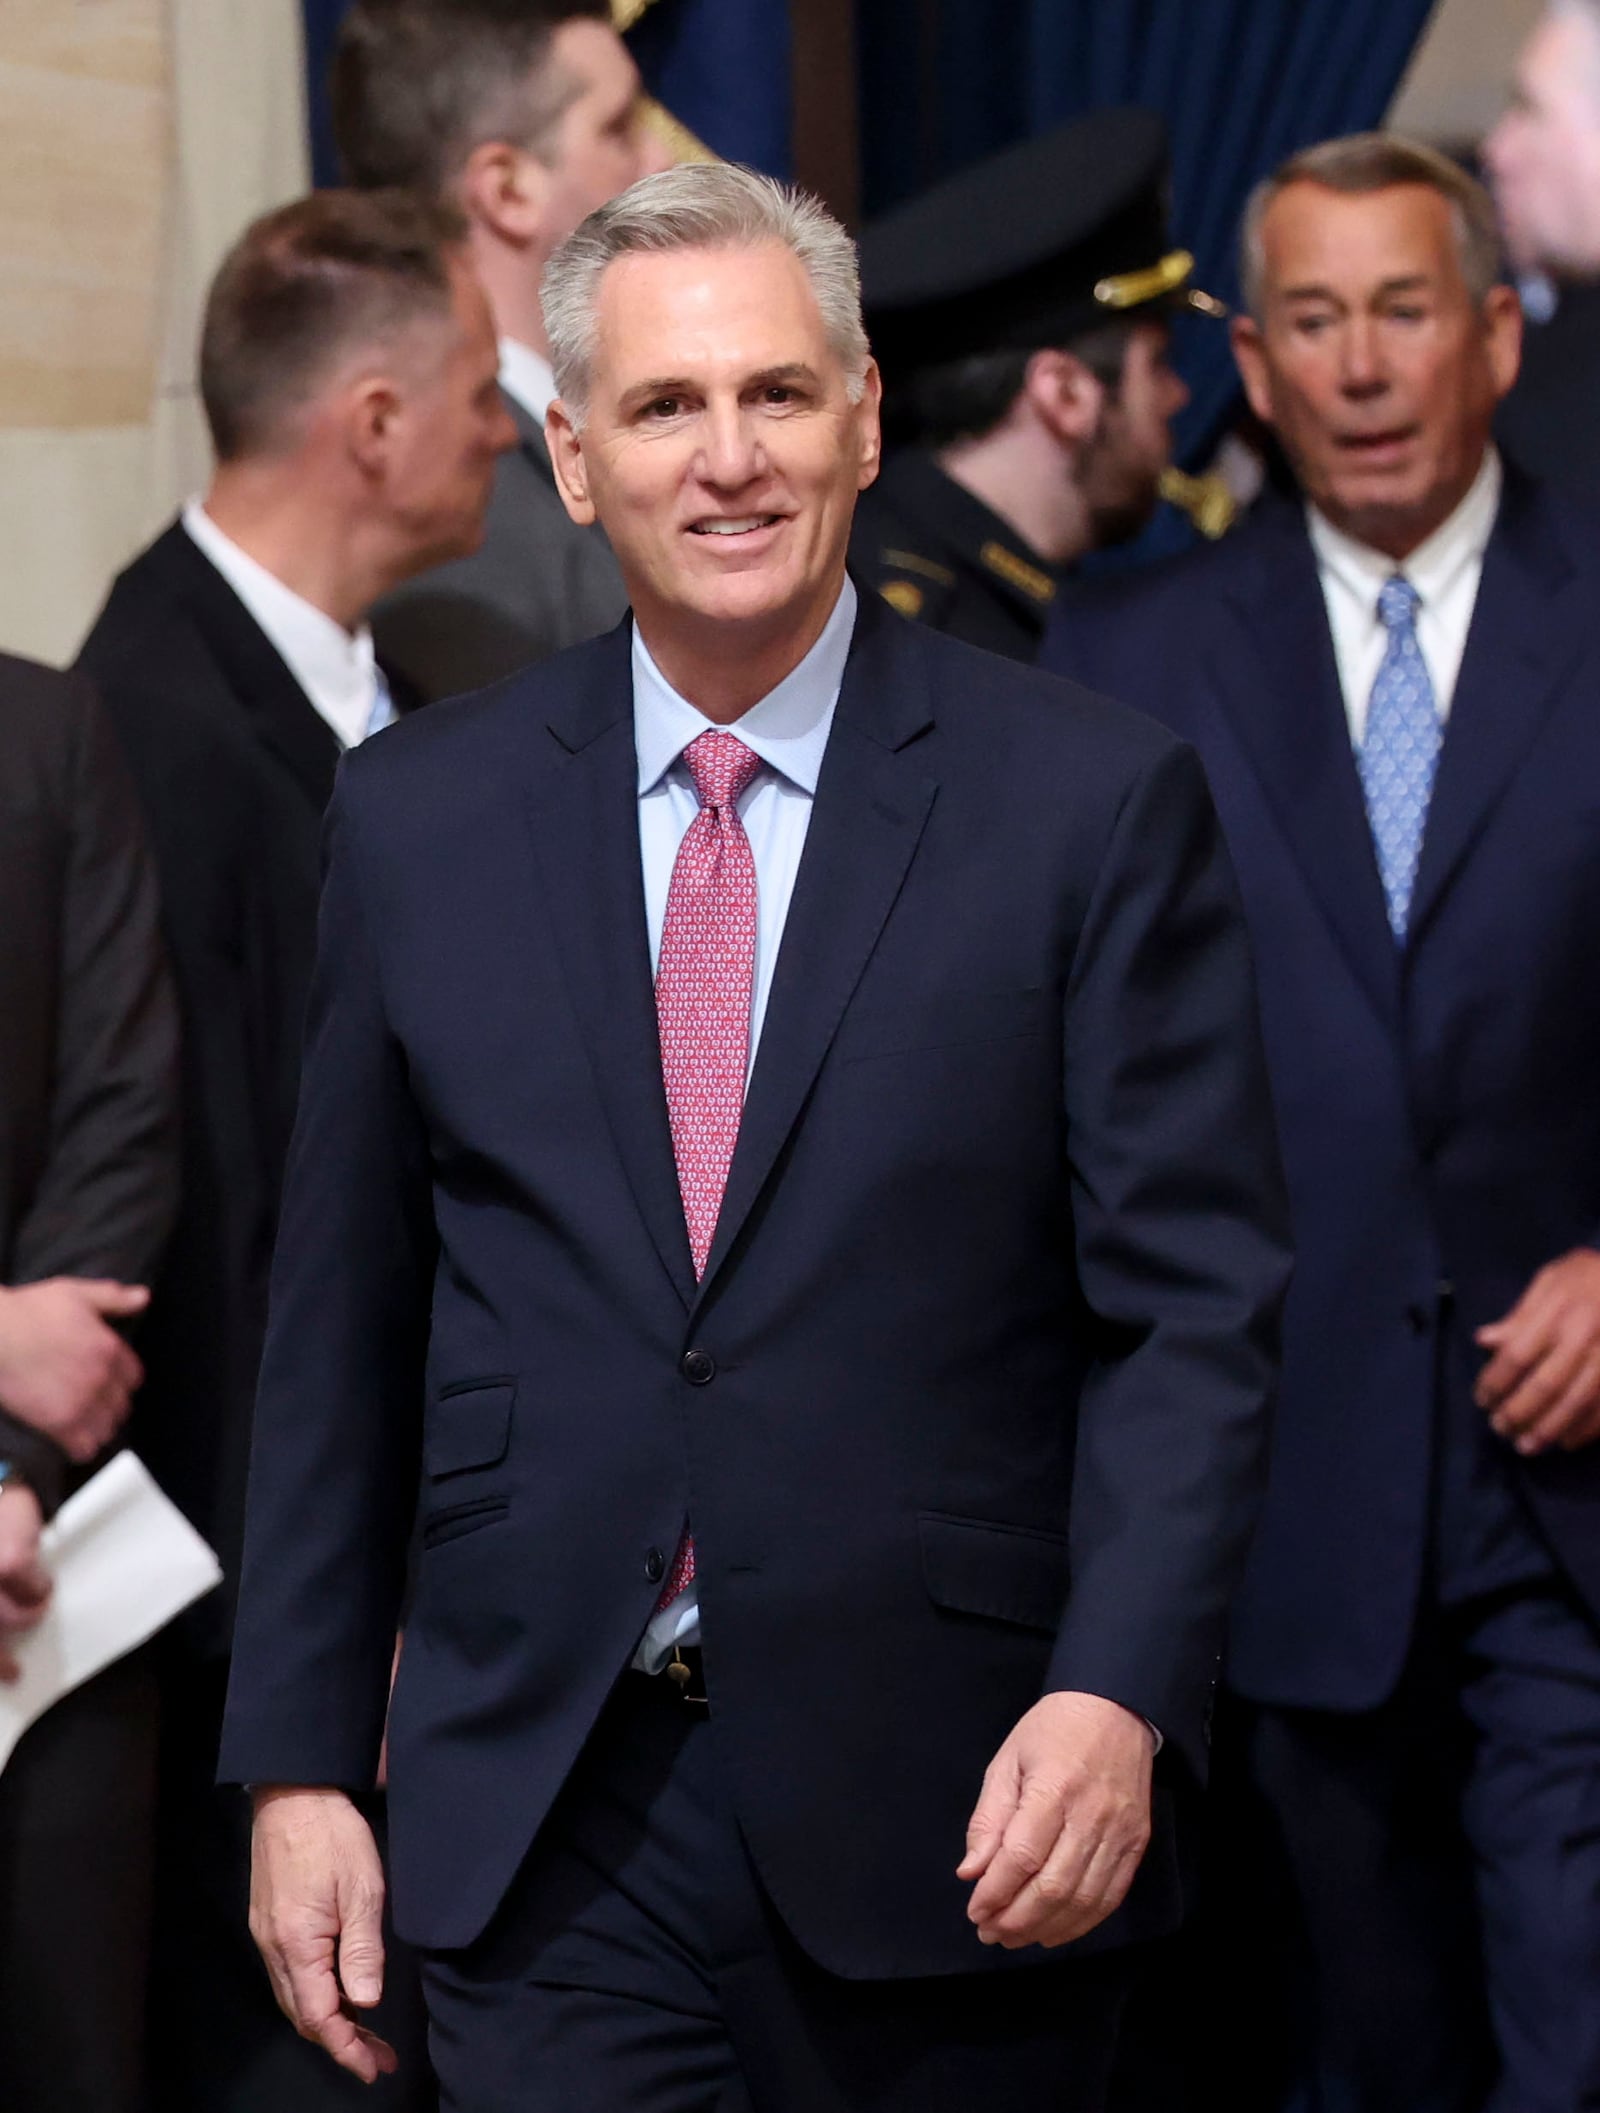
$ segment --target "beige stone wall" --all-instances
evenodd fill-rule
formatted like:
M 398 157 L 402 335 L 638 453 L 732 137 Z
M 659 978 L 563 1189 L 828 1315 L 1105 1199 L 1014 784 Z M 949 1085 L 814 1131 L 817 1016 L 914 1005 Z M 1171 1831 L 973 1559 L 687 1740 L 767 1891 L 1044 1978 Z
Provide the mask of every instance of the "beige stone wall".
M 224 249 L 251 216 L 297 193 L 306 183 L 300 0 L 0 0 L 0 647 L 62 662 L 72 656 L 112 574 L 204 476 L 208 457 L 194 390 L 194 346 L 203 291 Z

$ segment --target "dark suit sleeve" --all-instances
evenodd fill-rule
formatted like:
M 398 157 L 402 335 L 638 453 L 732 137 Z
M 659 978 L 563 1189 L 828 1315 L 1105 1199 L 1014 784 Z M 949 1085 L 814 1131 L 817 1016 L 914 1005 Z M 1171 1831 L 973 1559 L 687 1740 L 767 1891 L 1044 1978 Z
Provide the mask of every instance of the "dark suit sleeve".
M 1265 1481 L 1268 1406 L 1277 1368 L 1279 1314 L 1288 1274 L 1287 1218 L 1245 924 L 1200 763 L 1191 751 L 1171 743 L 1131 790 L 1114 829 L 1080 939 L 1069 989 L 1065 1075 L 1078 1270 L 1100 1350 L 1081 1405 L 1073 1511 L 1071 1596 L 1052 1662 L 1051 1686 L 1106 1694 L 1146 1717 L 1202 1772 L 1209 1704 L 1226 1616 Z
M 253 1442 L 244 1561 L 222 1761 L 223 1780 L 370 1787 L 376 1771 L 418 1479 L 424 1368 L 436 1247 L 427 1138 L 411 1095 L 404 1056 L 388 1024 L 346 772 L 329 813 L 319 943 L 300 1099 L 281 1218 Z
M 66 835 L 69 845 L 61 924 L 61 996 L 46 1164 L 13 1243 L 12 1280 L 23 1283 L 65 1274 L 149 1281 L 172 1225 L 178 1202 L 177 1015 L 158 928 L 157 886 L 128 774 L 98 703 L 81 679 L 72 678 L 68 704 L 74 732 Z

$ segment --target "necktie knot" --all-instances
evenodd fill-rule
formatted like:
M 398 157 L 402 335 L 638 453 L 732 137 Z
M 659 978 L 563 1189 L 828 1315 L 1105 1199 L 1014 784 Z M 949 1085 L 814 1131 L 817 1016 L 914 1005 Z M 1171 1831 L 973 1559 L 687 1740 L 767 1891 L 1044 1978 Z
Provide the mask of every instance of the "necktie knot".
M 1391 635 L 1410 633 L 1414 628 L 1420 597 L 1414 585 L 1402 575 L 1396 574 L 1387 579 L 1379 593 L 1377 606 L 1380 620 Z
M 715 729 L 696 738 L 684 752 L 684 760 L 702 808 L 729 812 L 761 768 L 761 758 L 735 735 Z

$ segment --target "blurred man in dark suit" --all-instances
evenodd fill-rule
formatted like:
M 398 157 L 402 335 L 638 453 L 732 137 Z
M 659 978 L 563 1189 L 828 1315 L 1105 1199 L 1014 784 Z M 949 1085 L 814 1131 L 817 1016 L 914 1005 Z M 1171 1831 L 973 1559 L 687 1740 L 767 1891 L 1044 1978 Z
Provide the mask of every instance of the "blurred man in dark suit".
M 1167 143 L 1161 119 L 1142 109 L 1102 110 L 970 167 L 869 224 L 860 238 L 866 324 L 885 377 L 885 428 L 892 453 L 877 484 L 862 497 L 851 550 L 855 566 L 904 616 L 1024 662 L 1035 659 L 1063 575 L 1088 553 L 1130 540 L 1150 522 L 1171 457 L 1171 423 L 1188 394 L 1167 358 L 1172 305 L 1218 306 L 1189 285 L 1193 257 L 1171 246 L 1166 223 Z
M 374 618 L 381 648 L 427 699 L 477 687 L 613 625 L 625 607 L 620 578 L 602 530 L 573 524 L 559 500 L 544 436 L 545 415 L 555 393 L 538 296 L 541 271 L 553 251 L 587 213 L 668 157 L 648 127 L 637 68 L 611 23 L 610 0 L 355 0 L 343 23 L 333 71 L 333 122 L 347 179 L 356 184 L 402 184 L 457 206 L 466 219 L 471 256 L 490 300 L 500 341 L 501 380 L 518 439 L 498 470 L 484 541 L 475 554 L 416 580 L 386 599 Z
M 1253 926 L 1297 1246 L 1272 1480 L 1231 1631 L 1232 1761 L 1239 1802 L 1214 1896 L 1253 1961 L 1217 2077 L 1240 2110 L 1285 2100 L 1249 2091 L 1241 2073 L 1280 2030 L 1301 2104 L 1373 2113 L 1562 2113 L 1600 2097 L 1600 1347 L 1600 1012 L 1593 1000 L 1600 903 L 1600 521 L 1503 465 L 1489 439 L 1494 412 L 1516 374 L 1521 323 L 1486 194 L 1443 156 L 1376 135 L 1308 150 L 1257 191 L 1246 219 L 1238 357 L 1251 402 L 1294 464 L 1302 497 L 1264 501 L 1245 528 L 1214 549 L 1064 613 L 1049 657 L 1169 723 L 1203 753 Z
M 365 618 L 378 596 L 417 569 L 476 546 L 498 452 L 514 439 L 499 392 L 493 326 L 452 215 L 403 193 L 324 192 L 266 217 L 243 235 L 211 288 L 201 350 L 201 384 L 218 460 L 212 487 L 121 575 L 83 650 L 130 757 L 151 821 L 185 1026 L 184 1204 L 149 1339 L 144 1451 L 170 1492 L 218 1548 L 230 1585 L 187 1626 L 194 1654 L 171 1667 L 165 1784 L 171 1822 L 158 1967 L 162 2108 L 239 2105 L 254 2063 L 292 2062 L 302 2051 L 280 2029 L 237 1931 L 243 1883 L 242 1813 L 211 1790 L 254 1388 L 283 1163 L 296 1100 L 301 1028 L 314 943 L 320 823 L 341 755 L 396 714 Z
M 154 875 L 126 768 L 86 682 L 0 656 L 0 1287 L 0 1680 L 14 1671 L 7 1642 L 45 1613 L 50 1582 L 38 1563 L 39 1531 L 77 1473 L 87 1469 L 121 1432 L 142 1368 L 116 1325 L 143 1311 L 178 1199 L 177 1017 L 160 945 Z M 57 1704 L 25 1734 L 0 1775 L 0 2068 L 11 2113 L 144 2113 L 142 2048 L 155 1804 L 157 1693 L 148 1650 L 114 1665 Z
M 1498 434 L 1515 461 L 1534 474 L 1600 502 L 1600 0 L 1551 0 L 1519 56 L 1509 107 L 1487 138 L 1483 149 L 1513 267 L 1533 288 L 1521 373 L 1498 418 Z

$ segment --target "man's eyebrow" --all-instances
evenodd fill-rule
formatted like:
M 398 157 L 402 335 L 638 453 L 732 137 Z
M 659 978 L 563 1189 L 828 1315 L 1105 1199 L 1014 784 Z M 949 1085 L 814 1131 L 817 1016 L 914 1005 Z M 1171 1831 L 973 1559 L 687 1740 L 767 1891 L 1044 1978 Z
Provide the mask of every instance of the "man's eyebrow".
M 639 407 L 661 397 L 670 397 L 692 392 L 692 386 L 684 377 L 647 379 L 635 385 L 624 393 L 621 403 L 624 409 Z
M 645 406 L 659 398 L 695 394 L 697 385 L 682 376 L 646 379 L 626 391 L 621 400 L 624 411 Z M 820 386 L 820 377 L 806 362 L 790 362 L 759 370 L 744 378 L 740 385 L 742 391 L 799 382 Z
M 1331 287 L 1318 283 L 1308 283 L 1279 289 L 1279 298 L 1284 301 L 1307 301 L 1320 300 L 1342 304 L 1346 297 Z M 1380 296 L 1401 292 L 1425 290 L 1433 284 L 1432 276 L 1424 271 L 1397 275 L 1381 281 L 1375 292 Z
M 790 382 L 807 382 L 816 386 L 820 380 L 814 369 L 804 362 L 789 362 L 767 369 L 761 370 L 749 378 L 746 387 L 767 387 Z

